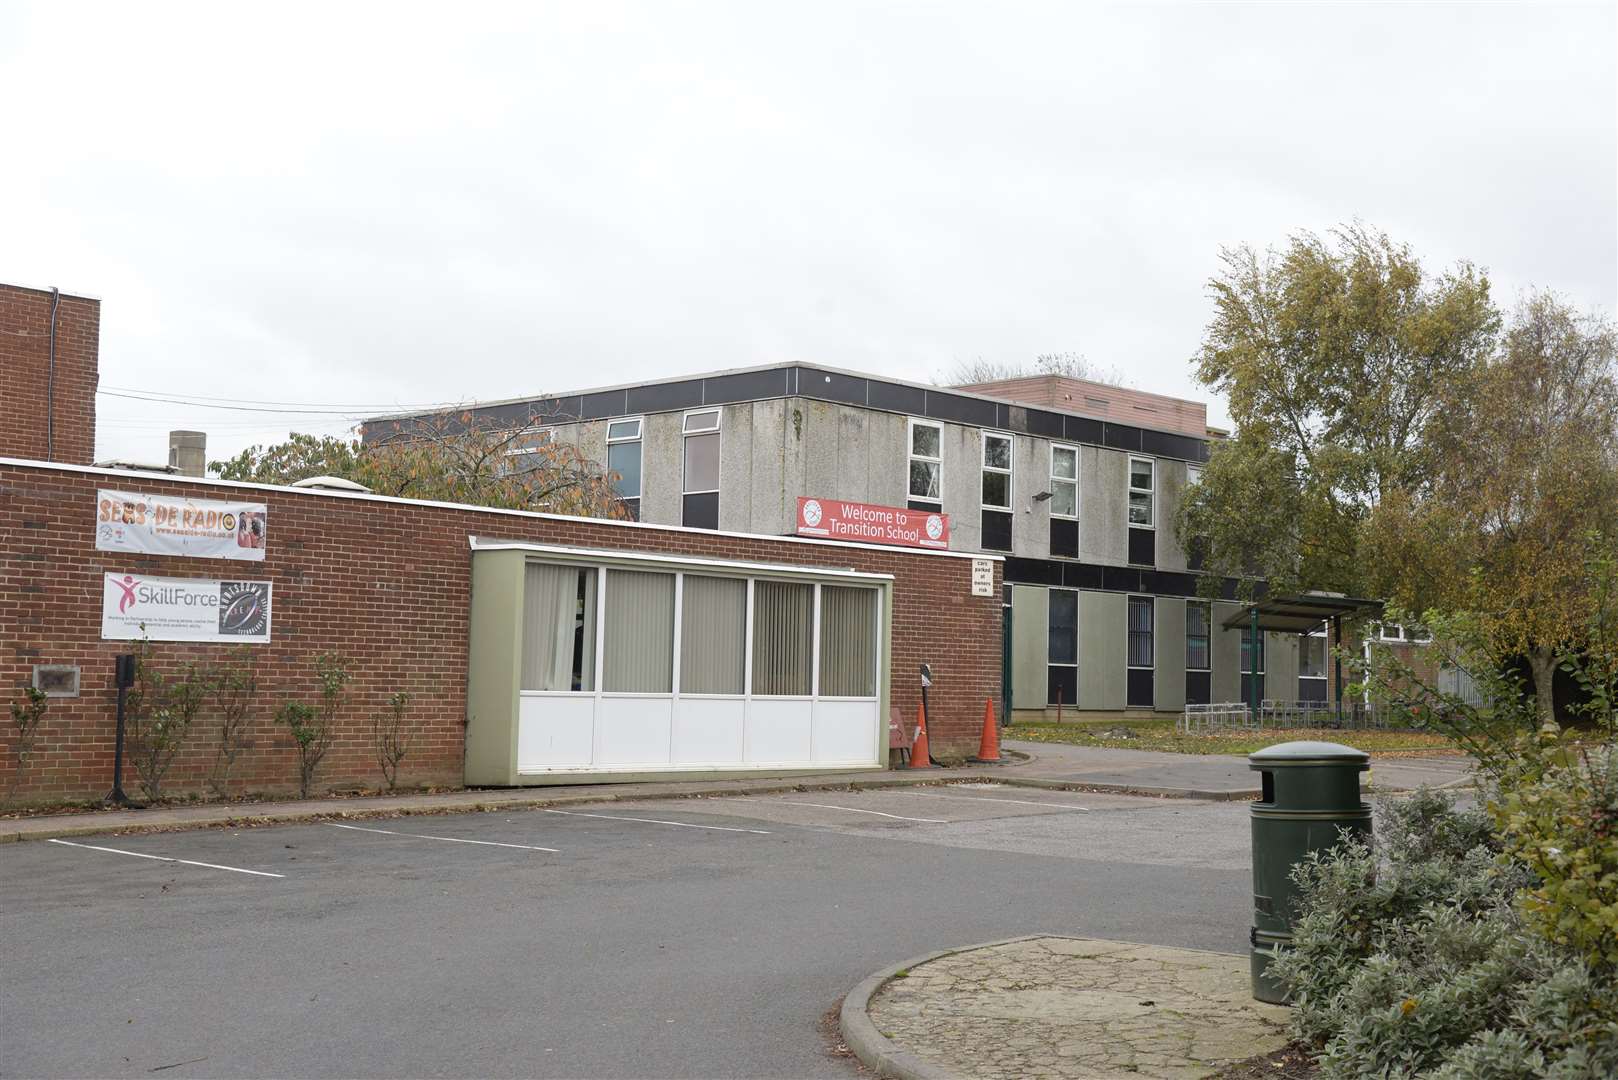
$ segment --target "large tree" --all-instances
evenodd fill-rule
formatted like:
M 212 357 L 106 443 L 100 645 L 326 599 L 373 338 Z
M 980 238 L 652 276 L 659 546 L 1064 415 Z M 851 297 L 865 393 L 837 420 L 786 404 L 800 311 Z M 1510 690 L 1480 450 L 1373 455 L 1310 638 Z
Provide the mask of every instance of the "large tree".
M 1520 656 L 1529 662 L 1541 715 L 1554 716 L 1552 685 L 1558 652 L 1585 648 L 1598 588 L 1590 565 L 1618 554 L 1618 335 L 1610 321 L 1581 313 L 1551 293 L 1529 295 L 1517 308 L 1498 351 L 1487 362 L 1451 381 L 1426 426 L 1421 475 L 1378 506 L 1366 529 L 1364 548 L 1373 586 L 1406 609 L 1467 612 L 1477 623 L 1498 662 Z
M 230 460 L 210 462 L 210 469 L 223 479 L 285 485 L 317 475 L 330 475 L 360 483 L 373 492 L 400 497 L 586 516 L 621 518 L 629 515 L 613 487 L 616 478 L 568 444 L 553 441 L 537 414 L 525 422 L 484 423 L 467 409 L 385 422 L 369 442 L 293 433 L 285 444 L 251 447 Z
M 1466 262 L 1437 275 L 1427 271 L 1408 247 L 1357 223 L 1324 236 L 1296 234 L 1281 251 L 1236 247 L 1221 251 L 1221 271 L 1209 284 L 1215 310 L 1196 360 L 1199 380 L 1228 398 L 1237 435 L 1214 446 L 1202 484 L 1184 501 L 1176 524 L 1183 540 L 1202 553 L 1204 568 L 1215 575 L 1239 577 L 1250 587 L 1261 578 L 1276 592 L 1315 587 L 1359 592 L 1370 585 L 1359 550 L 1361 526 L 1381 500 L 1423 477 L 1422 436 L 1450 381 L 1477 368 L 1493 345 L 1499 323 L 1486 275 Z

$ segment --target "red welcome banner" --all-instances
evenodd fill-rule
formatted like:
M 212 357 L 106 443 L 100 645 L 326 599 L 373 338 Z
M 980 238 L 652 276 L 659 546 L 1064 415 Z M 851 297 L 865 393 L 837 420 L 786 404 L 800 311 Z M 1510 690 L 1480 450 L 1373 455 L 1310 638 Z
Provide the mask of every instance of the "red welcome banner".
M 948 548 L 949 527 L 947 514 L 844 501 L 799 497 L 795 532 L 799 535 L 851 541 L 943 550 Z

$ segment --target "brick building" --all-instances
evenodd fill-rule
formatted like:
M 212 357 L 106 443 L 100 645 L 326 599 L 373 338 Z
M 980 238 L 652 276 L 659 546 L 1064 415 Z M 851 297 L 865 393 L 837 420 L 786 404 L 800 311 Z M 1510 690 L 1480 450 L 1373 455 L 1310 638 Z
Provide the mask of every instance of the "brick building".
M 0 284 L 0 401 L 5 429 L 5 453 L 17 457 L 84 465 L 90 464 L 94 455 L 100 300 L 52 291 Z

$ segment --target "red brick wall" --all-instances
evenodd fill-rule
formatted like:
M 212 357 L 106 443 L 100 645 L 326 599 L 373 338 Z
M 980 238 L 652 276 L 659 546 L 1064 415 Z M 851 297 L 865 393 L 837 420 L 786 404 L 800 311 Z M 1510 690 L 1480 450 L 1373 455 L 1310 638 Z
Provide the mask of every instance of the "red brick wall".
M 52 409 L 46 410 L 50 363 L 52 293 L 0 283 L 0 416 L 0 455 L 90 465 L 94 452 L 100 301 L 62 294 L 56 315 L 56 358 Z M 55 422 L 48 441 L 47 412 Z
M 257 488 L 254 497 L 269 506 L 268 546 L 263 564 L 96 551 L 93 530 L 97 487 L 240 500 L 245 490 L 148 476 L 111 476 L 43 466 L 0 464 L 0 693 L 17 701 L 35 663 L 74 663 L 83 666 L 80 698 L 51 700 L 40 748 L 17 793 L 24 800 L 99 797 L 110 787 L 114 724 L 113 657 L 131 646 L 99 639 L 103 571 L 273 581 L 273 641 L 253 648 L 259 662 L 261 704 L 254 717 L 250 748 L 238 762 L 236 787 L 245 792 L 287 790 L 296 784 L 296 755 L 289 737 L 268 716 L 281 701 L 315 699 L 314 658 L 331 649 L 351 659 L 354 678 L 337 739 L 320 776 L 325 787 L 376 786 L 381 778 L 369 746 L 369 720 L 396 689 L 408 690 L 421 735 L 403 766 L 403 783 L 457 784 L 462 777 L 470 581 L 469 536 L 865 570 L 895 575 L 892 707 L 913 721 L 919 701 L 918 665 L 927 661 L 934 671 L 930 721 L 935 753 L 975 753 L 986 698 L 999 702 L 1001 622 L 998 573 L 993 597 L 970 596 L 970 560 L 895 549 L 877 550 L 649 528 Z M 217 740 L 205 725 L 168 775 L 172 792 L 201 791 Z M 233 646 L 155 642 L 152 653 L 160 669 L 188 660 L 226 660 Z M 15 733 L 6 724 L 0 796 L 13 776 Z M 126 763 L 125 790 L 137 790 Z

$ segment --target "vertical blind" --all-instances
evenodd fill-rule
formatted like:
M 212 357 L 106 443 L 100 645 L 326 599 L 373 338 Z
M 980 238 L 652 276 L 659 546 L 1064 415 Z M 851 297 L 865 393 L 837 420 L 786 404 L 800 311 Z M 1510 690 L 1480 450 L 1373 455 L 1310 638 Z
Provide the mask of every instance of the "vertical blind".
M 526 690 L 553 691 L 594 691 L 596 569 L 531 563 L 526 566 L 523 619 L 522 688 Z
M 810 696 L 812 688 L 813 585 L 759 580 L 755 584 L 752 673 L 752 693 L 756 696 Z
M 820 637 L 820 679 L 819 692 L 820 696 L 871 697 L 876 695 L 876 607 L 877 593 L 874 589 L 825 585 L 821 587 Z
M 1207 604 L 1187 603 L 1186 612 L 1186 666 L 1188 670 L 1208 670 L 1210 666 L 1210 610 Z
M 746 579 L 709 577 L 687 574 L 683 579 L 681 649 L 681 692 L 696 694 L 743 694 L 744 688 L 746 605 Z
M 672 693 L 674 574 L 608 570 L 606 584 L 603 690 L 610 692 Z

